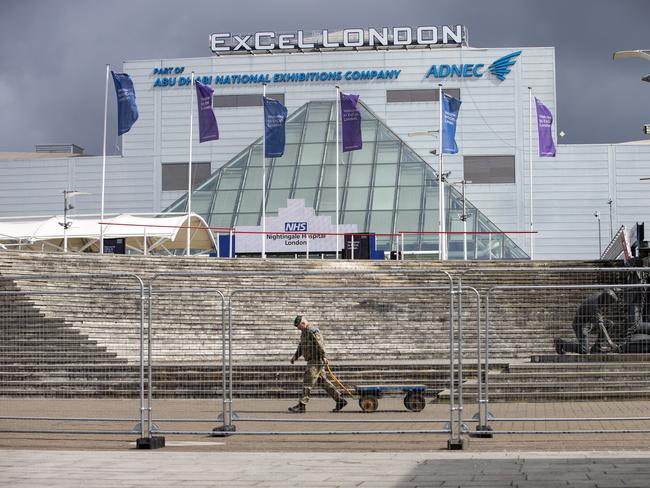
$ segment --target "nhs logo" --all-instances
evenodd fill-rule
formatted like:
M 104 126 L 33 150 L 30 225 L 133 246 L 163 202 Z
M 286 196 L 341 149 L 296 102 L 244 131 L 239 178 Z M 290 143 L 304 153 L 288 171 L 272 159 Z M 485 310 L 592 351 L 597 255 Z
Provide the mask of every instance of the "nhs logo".
M 285 232 L 307 232 L 308 228 L 307 222 L 285 222 Z

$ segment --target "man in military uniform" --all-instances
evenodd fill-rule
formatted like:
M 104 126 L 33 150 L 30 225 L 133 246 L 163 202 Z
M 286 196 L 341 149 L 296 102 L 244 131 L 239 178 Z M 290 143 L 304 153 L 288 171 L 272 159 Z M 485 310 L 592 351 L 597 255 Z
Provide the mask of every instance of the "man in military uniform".
M 291 413 L 301 413 L 305 412 L 307 403 L 309 402 L 311 390 L 316 383 L 320 384 L 336 403 L 334 412 L 340 411 L 347 403 L 335 386 L 327 377 L 325 371 L 325 366 L 329 364 L 325 349 L 324 342 L 322 335 L 317 327 L 309 323 L 306 319 L 299 315 L 295 317 L 293 325 L 301 331 L 300 341 L 296 351 L 290 361 L 292 365 L 296 360 L 302 356 L 307 362 L 307 367 L 304 373 L 303 380 L 303 394 L 298 404 L 288 409 Z

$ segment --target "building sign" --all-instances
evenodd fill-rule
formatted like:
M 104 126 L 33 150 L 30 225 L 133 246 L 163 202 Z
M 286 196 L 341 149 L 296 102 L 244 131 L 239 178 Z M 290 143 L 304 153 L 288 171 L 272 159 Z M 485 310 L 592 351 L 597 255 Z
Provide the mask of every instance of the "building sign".
M 286 208 L 279 208 L 277 216 L 267 215 L 266 220 L 266 253 L 274 253 L 337 252 L 336 224 L 331 221 L 331 216 L 319 216 L 315 215 L 314 209 L 305 207 L 304 199 L 288 199 Z M 262 253 L 262 226 L 236 226 L 235 230 L 236 236 L 236 253 Z M 339 228 L 339 233 L 357 233 L 357 224 L 341 224 Z M 338 239 L 338 250 L 343 249 L 343 238 L 341 235 Z
M 105 238 L 103 241 L 103 252 L 106 254 L 125 254 L 125 238 Z
M 324 49 L 374 47 L 404 47 L 416 45 L 428 46 L 437 45 L 461 45 L 466 39 L 465 30 L 462 25 L 438 27 L 434 26 L 420 27 L 385 27 L 377 29 L 372 28 L 365 30 L 357 28 L 347 29 L 333 33 L 323 30 L 306 37 L 303 30 L 287 33 L 278 33 L 270 31 L 265 31 L 248 34 L 214 33 L 210 35 L 210 50 L 216 54 L 233 54 L 260 51 L 291 50 L 317 50 Z
M 251 73 L 244 72 L 234 73 L 220 73 L 213 75 L 199 75 L 194 78 L 205 85 L 259 85 L 277 83 L 316 83 L 348 81 L 376 81 L 397 80 L 402 70 L 394 69 L 378 69 L 371 69 L 330 70 L 294 72 L 273 72 Z M 191 76 L 186 75 L 184 66 L 177 67 L 153 68 L 152 74 L 156 77 L 153 86 L 158 87 L 191 86 Z
M 497 59 L 489 65 L 486 70 L 485 64 L 446 64 L 432 65 L 426 74 L 426 78 L 479 78 L 484 76 L 484 74 L 488 73 L 504 82 L 506 76 L 511 70 L 510 68 L 515 65 L 517 58 L 523 51 L 517 51 Z

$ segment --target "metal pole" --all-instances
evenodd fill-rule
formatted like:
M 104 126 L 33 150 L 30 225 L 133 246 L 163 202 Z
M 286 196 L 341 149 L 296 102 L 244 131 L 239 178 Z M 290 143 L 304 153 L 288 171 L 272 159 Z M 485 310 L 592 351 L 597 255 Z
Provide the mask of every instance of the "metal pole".
M 143 227 L 143 252 L 146 257 L 148 254 L 147 235 L 147 227 Z
M 602 251 L 601 230 L 601 225 L 599 211 L 594 211 L 594 216 L 596 217 L 598 225 L 598 234 L 599 252 L 598 259 L 599 257 L 599 260 L 602 255 Z
M 68 224 L 67 220 L 68 200 L 68 194 L 67 190 L 63 190 L 64 200 L 64 213 L 63 215 L 64 219 L 63 226 L 63 252 L 66 253 L 67 251 L 67 234 Z
M 351 260 L 354 260 L 354 234 L 351 234 Z
M 463 229 L 464 236 L 463 243 L 464 259 L 466 262 L 468 258 L 467 251 L 467 217 L 466 210 L 465 187 L 466 182 L 463 178 L 462 182 L 462 199 L 463 209 L 462 213 Z
M 340 222 L 339 213 L 339 167 L 340 149 L 339 145 L 340 107 L 340 90 L 339 86 L 336 86 L 336 172 L 336 189 L 335 193 L 336 205 L 335 207 L 336 211 L 336 259 L 339 259 L 339 252 L 340 248 L 339 243 L 339 220 Z
M 309 260 L 309 241 L 310 235 L 308 234 L 305 235 L 307 236 L 306 243 L 306 259 Z
M 104 227 L 103 223 L 104 219 L 105 193 L 105 179 L 106 157 L 107 122 L 107 110 L 108 88 L 110 66 L 108 63 L 106 66 L 105 93 L 104 120 L 103 143 L 102 171 L 101 190 L 101 201 L 100 220 L 103 224 L 100 224 L 100 240 L 99 253 L 103 255 Z
M 186 236 L 186 255 L 190 257 L 191 251 L 190 235 L 191 207 L 192 183 L 192 160 L 193 138 L 193 109 L 194 99 L 193 95 L 194 89 L 194 78 L 195 74 L 193 70 L 191 74 L 190 99 L 190 120 L 189 143 L 188 182 L 187 217 Z
M 612 205 L 613 201 L 610 196 L 608 201 L 609 209 L 610 230 L 610 241 L 612 240 L 614 235 L 613 232 L 613 224 L 612 209 Z
M 443 95 L 442 84 L 439 84 L 439 142 L 438 146 L 439 162 L 439 171 L 438 175 L 439 191 L 439 260 L 447 260 L 446 245 L 445 222 L 446 219 L 445 212 L 443 170 Z
M 534 226 L 533 221 L 533 168 L 532 164 L 533 154 L 533 147 L 532 143 L 533 137 L 533 118 L 532 87 L 528 86 L 529 94 L 529 197 L 530 219 L 530 257 L 532 261 L 534 258 L 534 235 L 533 230 Z
M 402 233 L 400 234 L 401 252 L 401 260 L 404 260 L 404 234 Z
M 263 137 L 262 165 L 263 170 L 262 173 L 262 259 L 266 259 L 266 190 L 266 177 L 265 158 L 266 160 L 265 151 L 266 144 L 265 141 L 265 131 L 266 123 L 264 119 L 265 113 L 263 115 L 263 126 L 264 130 Z M 266 98 L 266 82 L 263 85 L 263 97 Z

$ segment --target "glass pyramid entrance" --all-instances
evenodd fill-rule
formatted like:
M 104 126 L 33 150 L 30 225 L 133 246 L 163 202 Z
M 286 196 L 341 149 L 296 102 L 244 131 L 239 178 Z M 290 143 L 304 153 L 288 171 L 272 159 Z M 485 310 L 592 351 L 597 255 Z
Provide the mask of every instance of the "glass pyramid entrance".
M 363 105 L 359 104 L 362 115 L 363 150 L 340 154 L 339 179 L 340 217 L 343 224 L 357 224 L 359 231 L 386 234 L 409 232 L 404 239 L 404 249 L 408 251 L 433 251 L 438 249 L 438 235 L 430 232 L 438 231 L 438 184 L 436 175 L 425 161 Z M 332 101 L 312 101 L 302 106 L 289 117 L 286 126 L 286 145 L 283 157 L 266 160 L 267 178 L 267 215 L 276 213 L 279 207 L 286 206 L 287 198 L 303 198 L 307 207 L 313 207 L 318 215 L 330 215 L 335 222 L 336 120 L 336 104 Z M 227 227 L 261 225 L 262 141 L 260 137 L 212 175 L 192 193 L 192 211 L 201 215 L 211 227 Z M 520 248 L 473 205 L 466 200 L 467 232 L 481 232 L 468 236 L 468 259 L 528 259 L 526 253 Z M 463 224 L 459 216 L 463 209 L 462 194 L 446 183 L 445 191 L 447 215 L 446 228 L 452 232 L 463 232 Z M 463 234 L 449 234 L 448 253 L 450 259 L 463 259 Z M 377 249 L 393 250 L 395 236 L 383 235 L 376 238 Z M 186 194 L 165 211 L 186 212 L 187 199 Z

